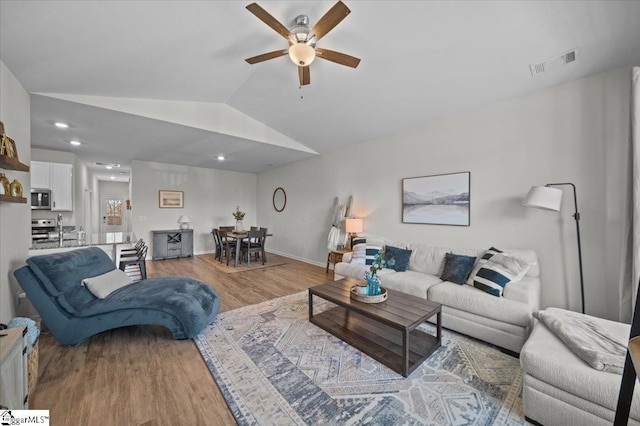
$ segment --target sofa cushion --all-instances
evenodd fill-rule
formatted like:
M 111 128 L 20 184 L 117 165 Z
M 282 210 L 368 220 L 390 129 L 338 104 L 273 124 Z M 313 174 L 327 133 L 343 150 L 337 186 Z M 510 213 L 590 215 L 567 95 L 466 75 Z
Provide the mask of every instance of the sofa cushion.
M 465 284 L 477 258 L 474 256 L 468 256 L 451 253 L 445 253 L 445 261 L 442 274 L 440 275 L 441 280 L 453 282 L 457 284 Z
M 473 282 L 476 275 L 482 266 L 494 255 L 499 253 L 503 253 L 502 251 L 492 246 L 490 249 L 483 251 L 482 255 L 478 256 L 477 260 L 471 272 L 468 277 L 466 284 L 473 286 Z
M 374 263 L 375 259 L 379 254 L 382 251 L 383 247 L 382 245 L 376 245 L 368 243 L 366 244 L 365 259 L 365 264 L 367 265 L 371 265 Z
M 532 312 L 529 306 L 525 303 L 504 298 L 498 298 L 473 287 L 465 285 L 460 285 L 450 282 L 444 282 L 429 288 L 428 295 L 429 300 L 440 303 L 444 305 L 481 316 L 525 327 L 530 326 L 532 321 Z
M 384 287 L 399 291 L 408 294 L 423 298 L 427 298 L 428 289 L 433 286 L 442 282 L 437 276 L 431 275 L 409 270 L 401 273 L 396 273 L 380 276 L 381 285 Z
M 76 314 L 78 306 L 83 305 L 96 298 L 85 288 L 80 283 L 85 277 L 103 274 L 116 268 L 115 265 L 104 251 L 96 246 L 77 250 L 41 256 L 35 256 L 27 259 L 27 263 L 36 276 L 40 279 L 46 291 L 70 314 Z
M 426 273 L 431 275 L 440 276 L 444 261 L 444 255 L 452 250 L 442 247 L 437 247 L 416 243 L 410 243 L 407 248 L 412 250 L 409 265 L 409 269 L 413 271 Z
M 92 276 L 100 275 L 115 269 L 115 265 L 104 251 L 96 247 L 89 248 L 41 256 L 35 256 L 27 259 L 27 263 L 38 277 L 42 280 L 45 285 L 49 284 L 53 286 L 56 292 L 65 292 L 81 286 L 82 279 Z
M 390 268 L 398 272 L 403 272 L 407 270 L 409 266 L 409 260 L 412 252 L 413 251 L 389 245 L 385 245 L 385 255 L 384 259 L 388 264 L 393 258 L 394 263 Z
M 340 262 L 335 265 L 334 274 L 346 277 L 350 277 L 355 278 L 361 280 L 365 280 L 364 276 L 365 272 L 370 270 L 370 266 L 363 263 L 356 263 L 352 262 L 350 263 Z M 385 268 L 378 271 L 376 275 L 381 276 L 393 273 L 393 274 L 397 273 L 393 270 L 388 268 Z
M 494 296 L 501 297 L 503 292 L 503 288 L 510 282 L 516 282 L 523 278 L 530 266 L 526 261 L 499 253 L 494 255 L 489 259 L 485 261 L 484 265 L 478 270 L 474 279 L 473 283 L 475 287 Z
M 358 263 L 365 264 L 366 248 L 366 238 L 361 237 L 357 237 L 352 240 L 352 263 Z

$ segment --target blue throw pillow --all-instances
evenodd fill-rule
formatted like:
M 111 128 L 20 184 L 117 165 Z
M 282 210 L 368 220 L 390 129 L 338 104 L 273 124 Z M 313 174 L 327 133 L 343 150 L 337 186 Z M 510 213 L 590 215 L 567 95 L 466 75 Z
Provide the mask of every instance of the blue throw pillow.
M 386 246 L 385 251 L 385 255 L 384 260 L 388 263 L 391 259 L 395 259 L 395 264 L 391 268 L 398 272 L 403 272 L 408 269 L 409 261 L 412 252 L 413 251 L 392 246 Z
M 443 271 L 440 277 L 443 281 L 449 281 L 458 284 L 464 285 L 473 267 L 476 260 L 476 257 L 471 256 L 459 255 L 452 253 L 445 253 L 445 262 Z

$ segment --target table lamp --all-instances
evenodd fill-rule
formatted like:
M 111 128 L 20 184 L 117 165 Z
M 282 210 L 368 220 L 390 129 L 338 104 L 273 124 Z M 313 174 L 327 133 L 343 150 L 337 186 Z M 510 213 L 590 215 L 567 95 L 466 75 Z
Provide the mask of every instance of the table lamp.
M 345 218 L 345 230 L 349 235 L 349 242 L 350 242 L 349 246 L 352 247 L 352 241 L 354 237 L 356 237 L 358 232 L 363 232 L 363 218 Z
M 189 229 L 189 224 L 191 221 L 188 216 L 184 215 L 181 215 L 178 220 L 178 223 L 180 223 L 180 229 L 186 230 L 184 229 Z

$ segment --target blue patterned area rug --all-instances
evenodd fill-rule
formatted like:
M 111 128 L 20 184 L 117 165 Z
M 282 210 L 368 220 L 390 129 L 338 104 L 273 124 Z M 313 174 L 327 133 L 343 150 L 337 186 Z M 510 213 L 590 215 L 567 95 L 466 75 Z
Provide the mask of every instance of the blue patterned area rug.
M 195 341 L 239 425 L 315 425 L 319 424 L 422 425 L 525 425 L 522 411 L 522 388 L 523 374 L 518 360 L 487 344 L 448 330 L 443 330 L 442 346 L 407 378 L 393 371 L 321 329 L 308 322 L 308 294 L 304 291 L 293 295 L 219 314 L 213 324 L 199 335 Z M 334 306 L 316 297 L 318 311 Z M 434 329 L 429 323 L 422 327 Z

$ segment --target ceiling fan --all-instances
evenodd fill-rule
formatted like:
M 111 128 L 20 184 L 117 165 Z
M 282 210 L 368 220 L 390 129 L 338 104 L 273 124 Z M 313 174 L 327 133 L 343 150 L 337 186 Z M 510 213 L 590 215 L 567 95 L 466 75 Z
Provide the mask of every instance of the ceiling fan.
M 309 29 L 309 20 L 307 15 L 300 15 L 295 18 L 295 26 L 289 30 L 281 23 L 255 2 L 245 7 L 258 18 L 286 39 L 289 44 L 288 48 L 270 52 L 246 59 L 249 64 L 253 64 L 280 57 L 288 54 L 291 59 L 298 67 L 300 85 L 310 85 L 310 73 L 309 66 L 316 57 L 354 68 L 360 63 L 360 59 L 340 52 L 316 47 L 316 42 L 323 37 L 345 18 L 351 11 L 342 1 L 338 1 L 332 8 L 327 11 L 313 27 Z

